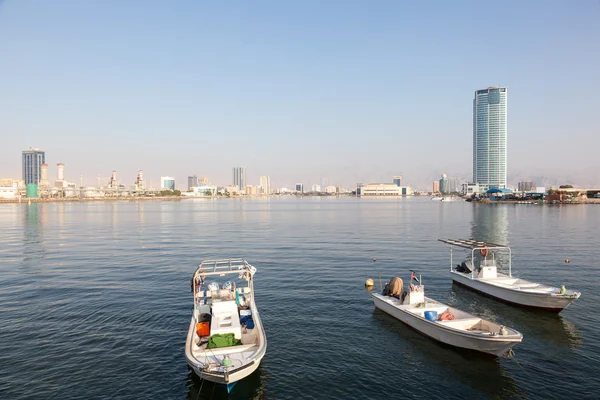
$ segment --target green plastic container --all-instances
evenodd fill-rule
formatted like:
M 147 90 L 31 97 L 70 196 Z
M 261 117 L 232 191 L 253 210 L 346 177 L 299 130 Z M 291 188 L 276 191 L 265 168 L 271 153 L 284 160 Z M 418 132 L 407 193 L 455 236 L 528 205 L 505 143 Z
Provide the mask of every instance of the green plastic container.
M 36 184 L 27 184 L 26 191 L 27 198 L 37 198 L 38 196 L 38 185 Z

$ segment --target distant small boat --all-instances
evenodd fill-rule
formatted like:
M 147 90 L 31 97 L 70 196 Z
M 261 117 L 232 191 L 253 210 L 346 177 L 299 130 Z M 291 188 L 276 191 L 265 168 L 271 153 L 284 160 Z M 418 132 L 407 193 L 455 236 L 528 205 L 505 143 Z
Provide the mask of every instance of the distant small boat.
M 580 297 L 581 293 L 573 290 L 568 290 L 563 286 L 559 288 L 512 277 L 511 250 L 508 246 L 488 242 L 478 241 L 471 239 L 438 239 L 444 243 L 450 245 L 450 272 L 453 281 L 457 283 L 490 296 L 504 301 L 522 306 L 547 310 L 558 313 Z M 508 252 L 508 275 L 498 272 L 494 254 L 495 250 Z M 454 268 L 452 258 L 452 247 L 468 249 L 471 253 L 469 258 Z M 474 260 L 479 262 L 474 268 Z
M 434 196 L 430 198 L 432 199 L 430 200 L 436 201 L 440 201 L 444 198 L 440 196 Z
M 515 345 L 521 342 L 523 338 L 522 334 L 515 330 L 470 314 L 424 296 L 424 285 L 411 285 L 403 300 L 391 296 L 370 292 L 376 307 L 418 331 L 434 339 L 449 345 L 485 353 L 498 357 L 504 355 Z
M 456 197 L 454 196 L 444 196 L 441 201 L 444 202 L 448 202 L 455 201 Z
M 196 375 L 203 379 L 225 385 L 228 393 L 238 381 L 246 377 L 256 370 L 266 352 L 267 343 L 265 334 L 255 302 L 253 285 L 256 268 L 242 259 L 204 260 L 192 276 L 192 291 L 194 295 L 194 309 L 186 341 L 185 354 L 187 362 Z M 219 284 L 215 281 L 204 286 L 206 277 L 229 276 L 235 279 Z M 235 278 L 246 284 L 238 286 Z

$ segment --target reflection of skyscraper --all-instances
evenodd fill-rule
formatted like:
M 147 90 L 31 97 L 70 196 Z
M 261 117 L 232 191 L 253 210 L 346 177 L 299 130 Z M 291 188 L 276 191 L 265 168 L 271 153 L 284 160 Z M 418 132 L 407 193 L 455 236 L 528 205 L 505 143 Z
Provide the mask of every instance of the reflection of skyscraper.
M 471 222 L 471 237 L 474 239 L 499 244 L 508 245 L 508 235 L 509 231 L 508 216 L 508 210 L 507 205 L 498 205 L 493 207 L 489 206 L 483 206 L 475 205 L 473 208 L 473 218 Z M 503 268 L 508 266 L 508 258 L 503 258 L 509 254 L 503 255 L 501 251 L 497 253 L 501 257 L 500 264 Z
M 41 179 L 41 165 L 45 163 L 45 152 L 39 149 L 35 148 L 29 148 L 31 149 L 22 152 L 22 177 L 26 184 L 38 184 Z
M 246 168 L 244 167 L 234 167 L 233 170 L 233 185 L 237 187 L 240 191 L 244 191 L 245 190 L 246 182 Z
M 507 87 L 502 87 L 493 86 L 485 89 L 475 91 L 475 97 L 473 103 L 473 182 L 479 184 L 484 191 L 493 188 L 506 188 L 507 164 Z

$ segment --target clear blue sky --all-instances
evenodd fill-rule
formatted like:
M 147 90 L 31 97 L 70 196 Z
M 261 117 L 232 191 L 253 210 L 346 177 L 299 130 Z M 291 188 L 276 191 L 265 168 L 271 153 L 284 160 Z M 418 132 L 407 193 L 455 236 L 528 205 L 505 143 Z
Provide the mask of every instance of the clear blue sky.
M 291 187 L 295 182 L 351 185 L 356 182 L 391 181 L 391 175 L 402 174 L 407 184 L 427 190 L 440 173 L 471 179 L 472 149 L 472 102 L 474 90 L 492 85 L 508 86 L 509 184 L 520 178 L 546 176 L 551 181 L 600 185 L 600 110 L 600 3 L 596 1 L 457 2 L 349 1 L 48 1 L 8 0 L 0 3 L 0 177 L 21 177 L 21 151 L 33 145 L 45 150 L 52 180 L 56 175 L 56 162 L 65 162 L 67 179 L 77 182 L 83 173 L 86 185 L 95 185 L 98 173 L 105 181 L 114 168 L 123 184 L 132 184 L 139 168 L 157 186 L 160 175 L 172 175 L 183 188 L 188 174 L 209 177 L 215 184 L 230 184 L 233 165 L 247 166 L 249 184 L 258 184 L 259 175 L 270 175 L 274 187 Z

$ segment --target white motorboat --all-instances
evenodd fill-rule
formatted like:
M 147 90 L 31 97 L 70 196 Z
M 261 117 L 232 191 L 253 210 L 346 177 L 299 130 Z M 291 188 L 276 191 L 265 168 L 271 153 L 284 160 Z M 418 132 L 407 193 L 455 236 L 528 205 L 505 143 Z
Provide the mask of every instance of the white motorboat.
M 439 196 L 434 196 L 430 198 L 432 199 L 430 200 L 437 201 L 442 201 L 443 197 Z
M 424 285 L 411 285 L 409 292 L 404 296 L 404 300 L 378 293 L 370 292 L 375 306 L 385 312 L 416 330 L 434 339 L 449 345 L 485 353 L 498 357 L 508 353 L 513 346 L 522 341 L 523 335 L 516 330 L 488 321 L 434 300 L 424 296 Z
M 558 313 L 580 297 L 581 293 L 573 290 L 567 290 L 563 285 L 559 288 L 512 277 L 511 250 L 509 246 L 469 239 L 438 239 L 450 246 L 450 272 L 453 281 L 500 300 L 522 306 L 546 310 Z M 508 252 L 508 274 L 500 273 L 496 264 L 495 251 Z M 452 256 L 453 247 L 468 249 L 471 253 L 469 258 L 454 267 Z
M 444 202 L 449 202 L 454 201 L 456 200 L 455 196 L 446 196 L 442 197 L 441 201 Z
M 194 295 L 194 309 L 186 341 L 185 354 L 188 364 L 199 378 L 225 385 L 229 392 L 238 381 L 249 375 L 257 369 L 266 352 L 267 342 L 263 326 L 255 302 L 253 281 L 256 268 L 242 259 L 204 260 L 192 276 L 192 291 Z M 229 280 L 220 283 L 210 280 L 224 277 Z

